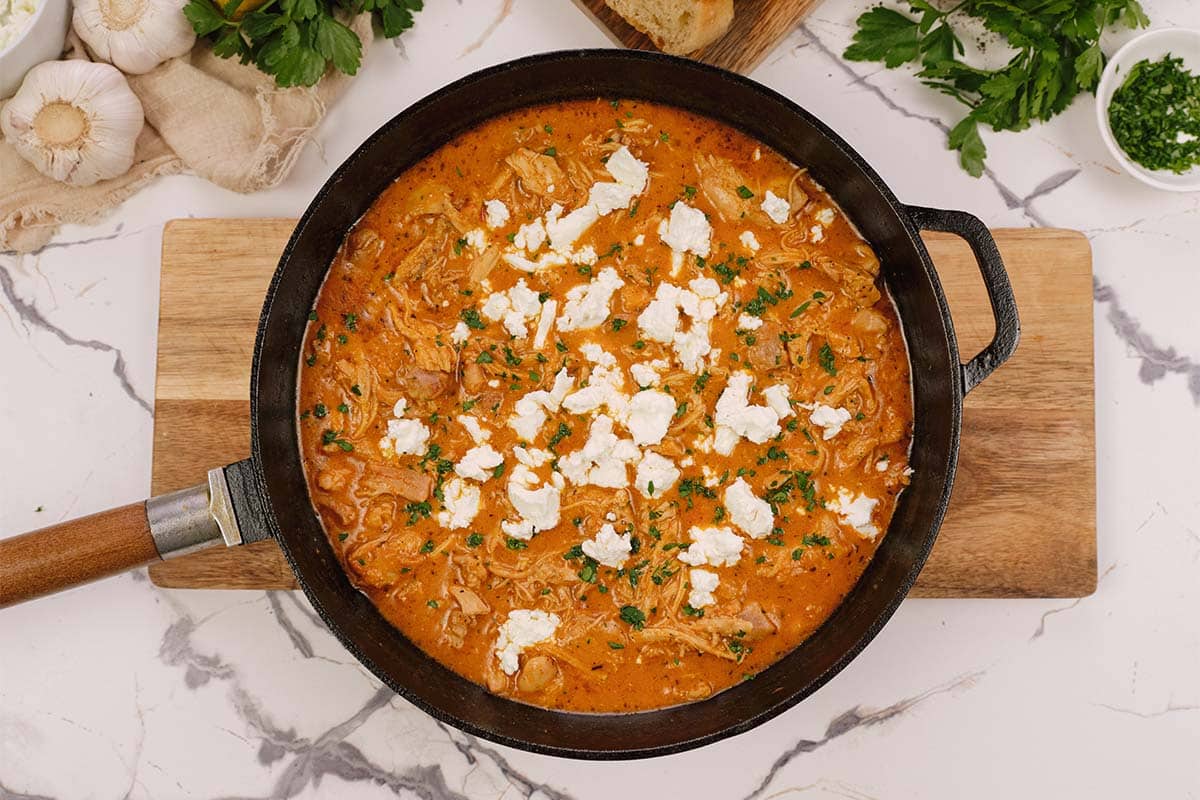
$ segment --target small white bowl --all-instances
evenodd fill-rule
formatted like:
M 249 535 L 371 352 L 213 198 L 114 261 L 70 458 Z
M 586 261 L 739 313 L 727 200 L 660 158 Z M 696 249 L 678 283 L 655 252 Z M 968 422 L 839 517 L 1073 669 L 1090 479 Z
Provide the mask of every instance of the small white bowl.
M 0 52 L 0 99 L 8 98 L 16 93 L 28 71 L 39 63 L 57 59 L 61 56 L 70 21 L 71 11 L 71 0 L 42 0 L 31 21 L 21 36 Z
M 1131 67 L 1143 60 L 1157 61 L 1169 54 L 1183 59 L 1184 67 L 1195 74 L 1200 74 L 1200 30 L 1180 28 L 1153 30 L 1136 37 L 1120 48 L 1107 64 L 1096 91 L 1096 104 L 1097 120 L 1102 138 L 1114 157 L 1126 172 L 1144 183 L 1159 189 L 1177 192 L 1200 192 L 1200 167 L 1195 166 L 1186 173 L 1176 174 L 1167 170 L 1149 170 L 1131 160 L 1116 141 L 1110 126 L 1108 112 L 1113 95 L 1123 83 Z

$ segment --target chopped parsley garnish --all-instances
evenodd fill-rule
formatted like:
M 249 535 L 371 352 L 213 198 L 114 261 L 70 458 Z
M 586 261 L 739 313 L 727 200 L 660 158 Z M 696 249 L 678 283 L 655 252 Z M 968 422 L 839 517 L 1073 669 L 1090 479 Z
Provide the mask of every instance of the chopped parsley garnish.
M 612 318 L 611 325 L 614 332 L 619 331 L 626 326 L 628 321 L 624 319 L 620 318 Z
M 560 422 L 557 429 L 547 442 L 547 447 L 552 450 L 564 439 L 568 437 L 572 434 L 572 429 L 564 423 Z
M 836 376 L 838 373 L 835 363 L 835 356 L 828 342 L 823 344 L 818 353 L 818 361 L 821 367 L 831 376 Z
M 688 401 L 684 401 L 679 403 L 675 412 L 674 417 L 675 419 L 679 419 L 683 417 L 686 413 L 688 409 Z
M 715 490 L 705 485 L 702 479 L 696 478 L 688 478 L 679 482 L 677 490 L 679 495 L 687 500 L 687 508 L 690 509 L 694 506 L 694 497 L 699 496 L 714 500 L 717 496 Z
M 683 185 L 683 191 L 684 195 L 689 199 L 694 198 L 698 191 L 695 186 L 687 185 Z
M 482 330 L 486 328 L 486 323 L 480 318 L 478 310 L 473 308 L 464 308 L 460 313 L 460 317 L 465 324 L 471 329 L 478 330 Z
M 528 548 L 528 543 L 519 539 L 511 537 L 506 537 L 506 545 L 507 549 L 514 551 L 522 550 Z
M 459 238 L 453 244 L 453 251 L 455 256 L 460 256 L 467 246 L 468 242 L 466 238 Z
M 494 362 L 493 356 L 488 351 L 483 351 L 476 357 L 475 363 L 480 364 L 490 364 Z
M 504 345 L 503 349 L 505 361 L 506 364 L 513 367 L 518 366 L 522 363 L 522 359 L 516 355 L 510 347 Z
M 343 318 L 346 328 L 353 332 L 357 331 L 357 322 L 358 318 L 355 313 L 346 313 Z
M 556 147 L 552 146 L 547 148 L 543 151 L 543 155 L 551 157 L 557 157 L 557 151 Z
M 643 630 L 647 615 L 635 606 L 627 605 L 621 607 L 619 614 L 621 619 L 632 626 L 636 630 Z
M 829 538 L 823 535 L 809 534 L 803 537 L 802 542 L 805 546 L 827 546 L 832 542 Z
M 342 403 L 338 405 L 337 410 L 341 413 L 345 414 L 349 412 L 349 407 L 346 403 Z
M 740 185 L 736 190 L 739 196 L 744 199 L 749 199 L 754 197 L 754 193 L 748 187 L 744 185 Z
M 491 474 L 493 478 L 500 478 L 504 474 L 506 465 L 503 462 L 494 467 Z
M 485 537 L 481 534 L 475 532 L 466 537 L 466 543 L 468 547 L 475 548 L 483 544 Z
M 313 412 L 313 416 L 319 419 L 324 418 L 327 414 L 327 407 L 322 403 L 317 403 L 314 407 Z
M 358 396 L 362 396 L 362 392 L 360 386 L 357 384 L 353 384 L 350 390 L 354 395 Z
M 1200 77 L 1188 71 L 1181 58 L 1168 55 L 1156 62 L 1144 59 L 1133 66 L 1112 98 L 1108 113 L 1114 137 L 1130 159 L 1151 170 L 1168 170 L 1177 174 L 1185 173 L 1200 162 Z
M 681 609 L 685 616 L 695 617 L 699 618 L 704 616 L 704 610 L 695 608 L 688 603 L 685 603 Z
M 711 377 L 711 374 L 705 369 L 695 380 L 693 384 L 693 392 L 698 393 L 702 393 Z
M 586 583 L 595 583 L 597 575 L 598 562 L 589 556 L 583 556 L 583 565 L 578 574 L 579 579 Z
M 338 536 L 339 542 L 344 542 L 349 536 L 349 532 L 341 532 Z
M 609 648 L 615 650 L 620 650 L 625 648 L 625 645 L 623 643 L 612 641 L 607 642 Z
M 419 551 L 422 554 L 427 554 L 431 552 L 435 549 L 435 543 L 431 540 L 427 540 L 421 547 Z
M 434 599 L 427 600 L 427 606 L 434 609 L 437 609 L 439 605 L 438 601 Z

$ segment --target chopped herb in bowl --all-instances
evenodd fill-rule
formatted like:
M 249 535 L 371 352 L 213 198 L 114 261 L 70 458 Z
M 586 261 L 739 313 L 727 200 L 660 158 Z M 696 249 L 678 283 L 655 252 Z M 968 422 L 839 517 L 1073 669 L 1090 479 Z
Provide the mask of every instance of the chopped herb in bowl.
M 1167 170 L 1181 175 L 1200 163 L 1200 77 L 1184 68 L 1182 59 L 1168 55 L 1157 61 L 1145 59 L 1135 64 L 1113 96 L 1108 109 L 1109 123 L 1115 140 L 1130 159 L 1149 170 Z

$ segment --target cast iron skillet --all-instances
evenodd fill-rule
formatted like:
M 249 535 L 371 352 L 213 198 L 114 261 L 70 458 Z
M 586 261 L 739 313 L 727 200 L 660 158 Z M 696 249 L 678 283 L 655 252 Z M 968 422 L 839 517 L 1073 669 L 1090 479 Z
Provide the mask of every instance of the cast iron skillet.
M 251 384 L 252 458 L 210 473 L 208 484 L 0 543 L 0 606 L 224 539 L 228 545 L 276 537 L 312 604 L 342 644 L 387 685 L 434 717 L 479 736 L 526 750 L 577 758 L 610 759 L 663 755 L 714 742 L 764 722 L 808 696 L 844 667 L 878 632 L 911 587 L 935 540 L 950 494 L 957 461 L 963 396 L 1011 356 L 1019 339 L 1019 327 L 1012 291 L 994 242 L 982 222 L 967 213 L 903 206 L 870 167 L 835 133 L 791 101 L 747 79 L 690 61 L 633 51 L 564 51 L 526 58 L 468 76 L 416 103 L 378 130 L 328 179 L 294 230 L 267 293 L 258 333 Z M 881 259 L 883 278 L 895 301 L 908 344 L 915 406 L 911 485 L 902 495 L 887 535 L 859 582 L 826 623 L 800 646 L 757 677 L 700 702 L 634 714 L 584 714 L 547 710 L 496 696 L 427 657 L 381 616 L 365 595 L 351 585 L 329 545 L 308 497 L 296 427 L 297 381 L 305 324 L 328 267 L 344 236 L 380 193 L 407 167 L 455 136 L 496 115 L 527 105 L 593 96 L 643 99 L 683 107 L 734 126 L 808 168 L 857 225 Z M 980 354 L 961 364 L 948 307 L 919 230 L 949 231 L 967 240 L 977 258 L 995 315 L 996 337 Z

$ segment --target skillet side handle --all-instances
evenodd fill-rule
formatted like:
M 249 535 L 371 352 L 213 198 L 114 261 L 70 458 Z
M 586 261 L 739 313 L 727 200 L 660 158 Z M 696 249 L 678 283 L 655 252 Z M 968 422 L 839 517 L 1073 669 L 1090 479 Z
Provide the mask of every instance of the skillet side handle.
M 213 469 L 209 474 L 207 483 L 16 536 L 0 540 L 0 608 L 2 608 L 114 575 L 163 559 L 184 555 L 223 541 L 231 545 L 241 542 L 223 469 Z
M 0 608 L 130 570 L 158 560 L 160 556 L 151 533 L 145 502 L 138 502 L 0 541 Z
M 922 230 L 945 232 L 959 236 L 969 244 L 979 267 L 992 309 L 995 323 L 995 333 L 990 344 L 960 368 L 963 394 L 967 394 L 1013 355 L 1020 339 L 1020 325 L 1013 290 L 995 241 L 985 224 L 975 216 L 961 211 L 935 209 L 917 206 L 907 206 L 908 211 L 915 225 Z

